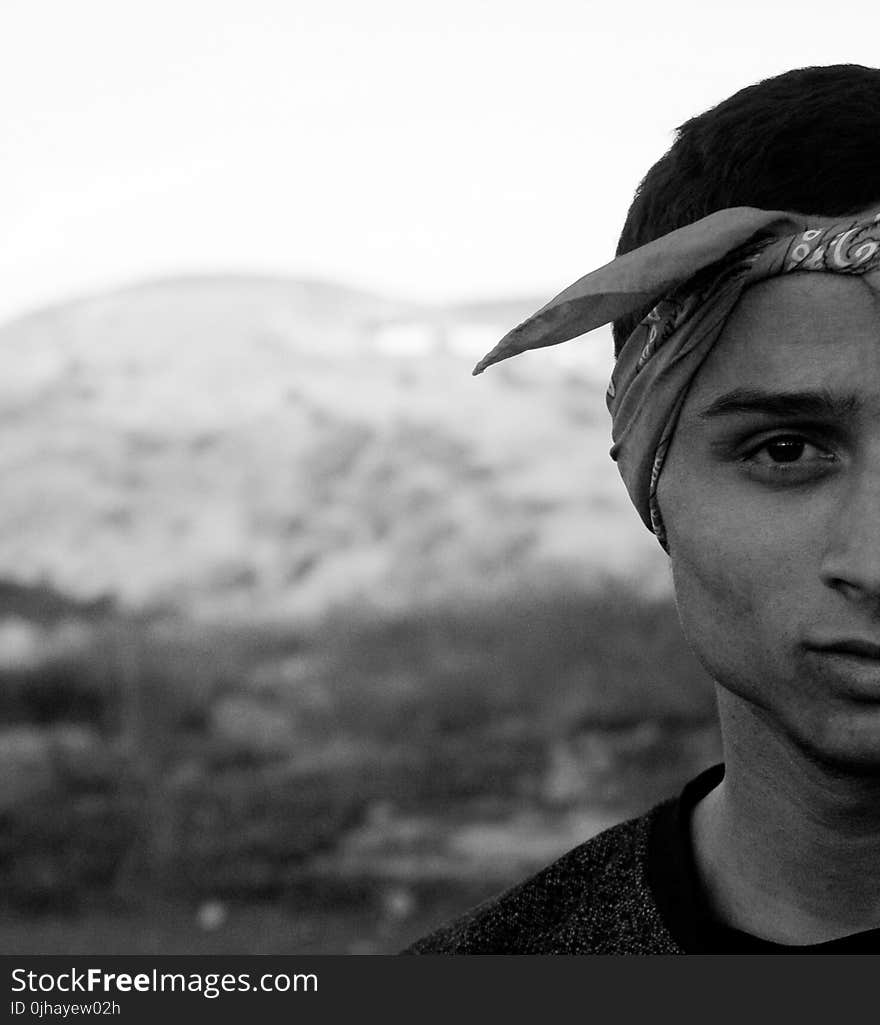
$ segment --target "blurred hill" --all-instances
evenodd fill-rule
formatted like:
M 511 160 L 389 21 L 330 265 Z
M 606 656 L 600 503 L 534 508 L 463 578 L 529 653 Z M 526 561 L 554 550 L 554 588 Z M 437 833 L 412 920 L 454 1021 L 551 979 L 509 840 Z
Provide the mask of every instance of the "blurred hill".
M 4 484 L 0 515 L 0 576 L 26 583 L 45 583 L 85 602 L 106 596 L 132 609 L 165 605 L 199 617 L 320 618 L 330 605 L 367 603 L 391 611 L 561 575 L 581 585 L 615 575 L 654 595 L 668 588 L 664 556 L 630 506 L 611 460 L 604 389 L 610 367 L 611 337 L 601 332 L 569 345 L 523 356 L 472 379 L 471 366 L 497 338 L 547 298 L 420 307 L 319 282 L 228 275 L 161 280 L 41 311 L 0 328 L 4 370 L 0 384 L 0 470 Z

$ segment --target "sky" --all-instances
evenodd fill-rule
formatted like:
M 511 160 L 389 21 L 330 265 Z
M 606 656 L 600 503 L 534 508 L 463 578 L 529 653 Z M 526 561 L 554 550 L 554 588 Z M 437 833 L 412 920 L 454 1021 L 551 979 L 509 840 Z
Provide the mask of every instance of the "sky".
M 877 15 L 806 0 L 794 6 L 745 0 L 723 6 L 688 0 L 593 3 L 587 0 L 449 0 L 427 4 L 404 0 L 201 0 L 4 0 L 0 12 L 0 283 L 0 320 L 36 307 L 154 277 L 186 273 L 240 272 L 318 278 L 406 299 L 430 302 L 552 293 L 611 258 L 634 189 L 648 168 L 672 143 L 674 126 L 758 79 L 806 64 L 877 63 Z

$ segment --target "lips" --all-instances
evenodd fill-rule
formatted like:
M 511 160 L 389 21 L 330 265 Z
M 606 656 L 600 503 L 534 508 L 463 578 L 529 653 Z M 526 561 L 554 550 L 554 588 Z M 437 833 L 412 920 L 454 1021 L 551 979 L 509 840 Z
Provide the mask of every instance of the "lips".
M 829 653 L 853 656 L 880 661 L 880 643 L 859 639 L 850 639 L 824 644 L 809 644 L 810 649 Z

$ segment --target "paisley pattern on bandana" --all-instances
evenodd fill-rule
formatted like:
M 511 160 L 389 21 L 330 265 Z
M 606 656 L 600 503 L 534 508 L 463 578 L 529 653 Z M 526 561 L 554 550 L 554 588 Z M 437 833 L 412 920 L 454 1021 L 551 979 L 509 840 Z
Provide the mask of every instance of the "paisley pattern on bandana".
M 683 312 L 683 304 L 673 299 L 668 299 L 655 306 L 642 322 L 648 330 L 648 337 L 639 357 L 635 372 L 639 372 L 658 347 L 664 343 L 674 331 L 681 320 Z
M 878 229 L 880 218 L 880 213 L 869 222 L 840 232 L 833 229 L 810 229 L 793 239 L 784 260 L 784 272 L 799 270 L 814 270 L 841 273 L 860 273 L 875 260 L 880 249 L 880 235 Z

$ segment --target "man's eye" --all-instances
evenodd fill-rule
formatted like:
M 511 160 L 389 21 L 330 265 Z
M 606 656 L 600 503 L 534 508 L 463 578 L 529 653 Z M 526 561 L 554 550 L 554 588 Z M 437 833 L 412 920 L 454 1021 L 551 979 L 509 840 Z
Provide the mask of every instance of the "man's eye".
M 787 464 L 805 464 L 830 460 L 834 458 L 827 450 L 821 448 L 802 437 L 795 435 L 776 437 L 764 442 L 753 450 L 749 458 L 760 465 L 777 467 Z
M 798 461 L 804 453 L 807 443 L 803 440 L 795 438 L 781 438 L 765 443 L 763 449 L 773 462 L 781 462 L 786 463 Z

